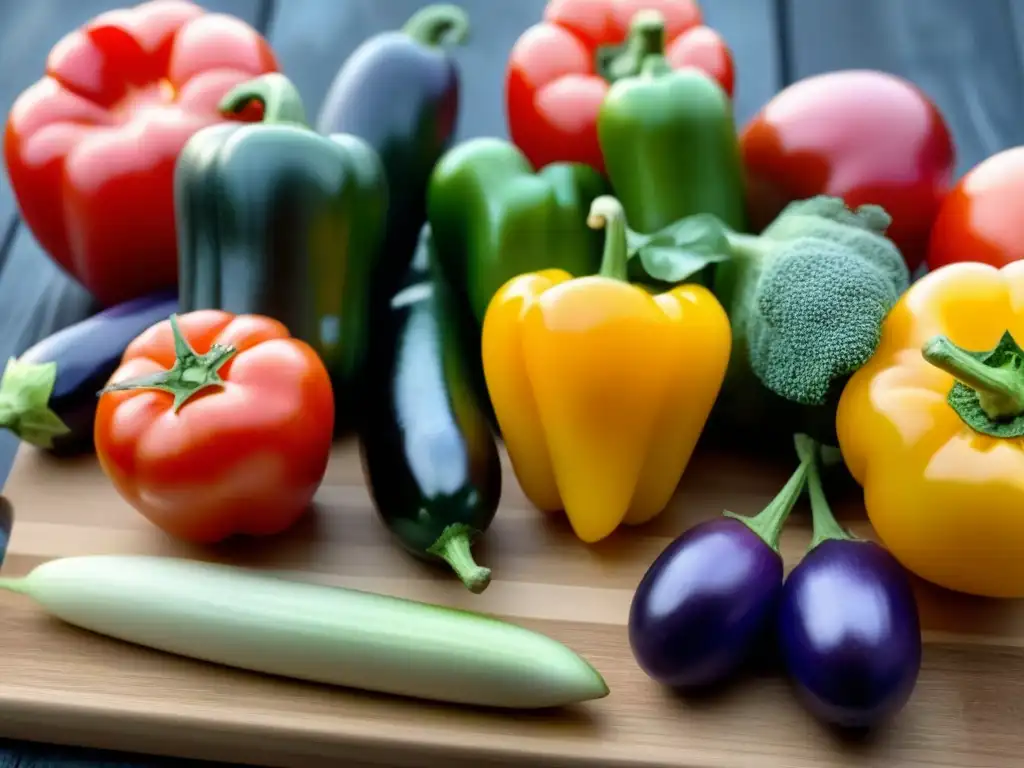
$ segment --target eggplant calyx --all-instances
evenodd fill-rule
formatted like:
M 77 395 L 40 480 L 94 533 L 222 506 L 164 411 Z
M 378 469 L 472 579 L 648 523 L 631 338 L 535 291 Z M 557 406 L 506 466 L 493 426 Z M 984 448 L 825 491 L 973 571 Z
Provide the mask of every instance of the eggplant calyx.
M 57 367 L 55 362 L 39 363 L 22 362 L 12 357 L 8 361 L 0 380 L 0 428 L 8 429 L 24 441 L 45 449 L 52 448 L 54 438 L 70 433 L 70 429 L 48 405 L 56 381 Z
M 856 537 L 840 526 L 836 520 L 825 495 L 820 472 L 822 447 L 814 440 L 806 435 L 798 435 L 795 439 L 797 451 L 802 461 L 808 464 L 807 485 L 812 515 L 813 535 L 808 552 L 827 540 L 856 541 Z
M 471 541 L 476 531 L 465 524 L 457 523 L 446 527 L 436 541 L 427 549 L 428 553 L 440 558 L 449 565 L 467 588 L 474 594 L 479 594 L 487 588 L 491 579 L 491 569 L 476 564 L 471 551 Z
M 816 449 L 808 454 L 800 451 L 801 441 L 805 438 L 813 443 L 810 437 L 799 435 L 795 438 L 801 462 L 789 479 L 776 496 L 761 512 L 751 518 L 728 511 L 722 513 L 727 517 L 737 520 L 747 526 L 767 544 L 774 552 L 779 553 L 779 542 L 782 530 L 793 508 L 803 492 L 812 466 L 816 460 Z
M 145 389 L 156 389 L 170 393 L 174 397 L 173 412 L 177 413 L 185 403 L 202 390 L 212 387 L 221 387 L 225 384 L 218 371 L 237 353 L 236 347 L 214 344 L 206 354 L 198 354 L 191 346 L 180 330 L 176 315 L 171 315 L 170 322 L 174 340 L 176 360 L 170 369 L 153 374 L 125 380 L 108 386 L 100 391 L 100 395 L 111 392 Z

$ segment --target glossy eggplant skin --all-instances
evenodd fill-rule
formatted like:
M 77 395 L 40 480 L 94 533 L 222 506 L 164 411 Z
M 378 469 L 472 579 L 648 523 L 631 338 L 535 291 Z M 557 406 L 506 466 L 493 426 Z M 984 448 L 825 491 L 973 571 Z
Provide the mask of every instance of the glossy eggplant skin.
M 723 516 L 697 525 L 684 532 L 655 559 L 635 591 L 628 622 L 630 646 L 638 664 L 648 676 L 664 685 L 680 689 L 703 688 L 724 681 L 740 669 L 751 655 L 756 643 L 768 635 L 783 586 L 783 563 L 780 555 L 749 527 L 736 519 Z
M 152 325 L 166 319 L 179 309 L 175 291 L 165 291 L 125 302 L 106 309 L 84 320 L 64 328 L 41 340 L 24 352 L 18 360 L 28 363 L 56 363 L 56 379 L 48 405 L 69 429 L 68 433 L 54 438 L 50 452 L 59 456 L 77 455 L 93 450 L 93 427 L 99 392 L 119 365 L 125 349 L 135 338 Z
M 483 590 L 490 576 L 469 557 L 469 544 L 488 528 L 495 515 L 501 492 L 501 469 L 496 442 L 466 366 L 466 355 L 447 309 L 450 303 L 432 276 L 432 245 L 429 225 L 423 225 L 417 252 L 392 300 L 390 312 L 374 326 L 366 394 L 357 431 L 366 479 L 381 520 L 405 549 L 424 560 L 447 561 L 473 591 Z M 461 546 L 461 552 L 443 552 L 445 542 Z M 465 573 L 475 568 L 482 581 Z
M 444 4 L 426 7 L 410 18 L 403 29 L 382 33 L 363 42 L 347 59 L 332 82 L 315 124 L 321 134 L 345 133 L 361 137 L 375 149 L 384 164 L 389 192 L 386 241 L 373 283 L 379 293 L 378 302 L 391 296 L 415 249 L 420 229 L 426 218 L 426 193 L 429 176 L 440 157 L 452 146 L 459 112 L 460 78 L 458 64 L 443 44 L 460 42 L 468 32 L 468 20 L 462 8 Z
M 870 728 L 893 716 L 909 700 L 919 674 L 922 655 L 922 637 L 917 607 L 907 574 L 891 554 L 872 541 L 830 539 L 815 546 L 790 573 L 783 590 L 778 621 L 780 651 L 799 696 L 810 712 L 827 724 L 848 728 Z

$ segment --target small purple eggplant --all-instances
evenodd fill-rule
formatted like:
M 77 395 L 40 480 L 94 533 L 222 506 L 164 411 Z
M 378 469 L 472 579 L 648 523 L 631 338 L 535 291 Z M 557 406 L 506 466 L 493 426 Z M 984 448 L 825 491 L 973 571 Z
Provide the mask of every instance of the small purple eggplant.
M 161 292 L 114 306 L 75 324 L 66 327 L 41 340 L 17 358 L 7 362 L 0 384 L 0 428 L 9 429 L 23 440 L 61 456 L 78 454 L 92 450 L 94 417 L 98 401 L 97 394 L 116 369 L 128 344 L 149 327 L 177 312 L 178 302 L 174 293 Z
M 922 642 L 918 609 L 907 573 L 890 553 L 874 542 L 856 539 L 838 525 L 830 509 L 823 490 L 816 460 L 809 467 L 807 479 L 815 532 L 810 549 L 786 580 L 780 602 L 778 624 L 780 650 L 787 670 L 805 707 L 824 723 L 844 728 L 870 728 L 893 716 L 907 703 L 915 686 L 921 666 Z M 817 446 L 797 447 L 814 457 Z
M 774 500 L 759 514 L 750 518 L 726 512 L 725 516 L 696 525 L 685 532 L 662 552 L 647 571 L 634 594 L 629 619 L 629 638 L 634 658 L 648 676 L 665 685 L 683 689 L 708 687 L 732 676 L 750 658 L 758 641 L 766 635 L 774 618 L 783 584 L 783 563 L 778 551 L 778 539 L 786 519 L 803 490 L 810 462 L 804 459 Z

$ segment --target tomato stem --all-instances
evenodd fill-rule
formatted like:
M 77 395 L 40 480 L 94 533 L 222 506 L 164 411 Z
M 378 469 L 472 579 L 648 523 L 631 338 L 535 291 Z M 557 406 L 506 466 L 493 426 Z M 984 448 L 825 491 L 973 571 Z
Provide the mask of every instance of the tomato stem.
M 176 360 L 171 369 L 109 385 L 100 391 L 100 395 L 110 392 L 146 389 L 156 389 L 170 393 L 174 397 L 173 412 L 177 413 L 183 405 L 199 392 L 210 387 L 220 387 L 225 384 L 218 371 L 238 352 L 234 346 L 214 344 L 206 354 L 199 354 L 192 347 L 182 333 L 176 315 L 171 315 L 169 321 L 173 335 Z
M 613 196 L 604 195 L 593 199 L 587 221 L 589 227 L 596 230 L 604 228 L 606 232 L 603 255 L 599 274 L 604 277 L 625 281 L 627 280 L 627 265 L 628 255 L 627 228 L 624 209 L 621 203 Z

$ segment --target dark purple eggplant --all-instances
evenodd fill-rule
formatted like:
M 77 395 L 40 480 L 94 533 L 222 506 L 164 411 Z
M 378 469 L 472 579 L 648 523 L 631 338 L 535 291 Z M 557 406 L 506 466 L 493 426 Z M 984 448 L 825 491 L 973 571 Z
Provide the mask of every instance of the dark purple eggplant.
M 93 450 L 93 425 L 99 392 L 116 369 L 128 344 L 146 329 L 177 311 L 178 304 L 175 292 L 162 292 L 114 306 L 75 324 L 66 327 L 43 339 L 7 364 L 0 385 L 0 427 L 8 429 L 24 440 L 60 456 L 80 454 Z
M 347 58 L 332 83 L 317 118 L 317 131 L 324 134 L 345 133 L 363 138 L 377 151 L 385 168 L 389 192 L 387 238 L 373 284 L 380 295 L 375 298 L 378 305 L 392 297 L 416 249 L 419 233 L 426 218 L 426 191 L 430 175 L 440 156 L 453 145 L 459 109 L 460 73 L 456 62 L 445 46 L 462 44 L 470 31 L 466 11 L 454 4 L 435 4 L 418 10 L 401 29 L 387 32 L 368 38 Z
M 702 688 L 725 681 L 744 666 L 773 622 L 783 584 L 783 562 L 778 550 L 779 537 L 786 519 L 803 490 L 809 462 L 804 459 L 773 501 L 754 518 L 730 513 L 690 528 L 666 548 L 648 569 L 634 594 L 628 623 L 631 648 L 636 661 L 648 676 L 675 689 Z
M 856 539 L 837 524 L 825 496 L 816 460 L 809 466 L 807 479 L 813 518 L 814 534 L 811 547 L 786 580 L 780 602 L 778 625 L 780 653 L 800 698 L 809 711 L 826 724 L 847 728 L 868 728 L 880 724 L 901 710 L 910 698 L 919 674 L 922 656 L 922 639 L 918 609 L 907 572 L 889 552 L 874 542 Z

